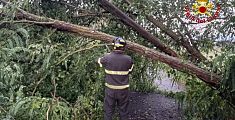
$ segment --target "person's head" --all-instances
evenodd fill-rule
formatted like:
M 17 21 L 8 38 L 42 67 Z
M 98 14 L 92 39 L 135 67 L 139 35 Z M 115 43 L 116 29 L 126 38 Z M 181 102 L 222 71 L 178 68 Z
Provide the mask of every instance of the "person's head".
M 126 42 L 125 40 L 120 37 L 116 37 L 113 42 L 114 48 L 114 50 L 120 50 L 124 51 L 125 50 Z

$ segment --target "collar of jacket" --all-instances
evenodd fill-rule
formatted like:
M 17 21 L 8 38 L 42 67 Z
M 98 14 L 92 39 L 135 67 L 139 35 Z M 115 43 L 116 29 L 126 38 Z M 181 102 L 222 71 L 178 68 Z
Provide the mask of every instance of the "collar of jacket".
M 119 54 L 123 54 L 125 52 L 121 50 L 113 50 L 113 53 Z

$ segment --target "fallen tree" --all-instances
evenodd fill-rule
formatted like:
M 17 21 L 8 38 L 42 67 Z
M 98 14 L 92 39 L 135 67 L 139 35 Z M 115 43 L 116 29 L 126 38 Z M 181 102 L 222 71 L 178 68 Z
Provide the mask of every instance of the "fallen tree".
M 169 65 L 171 67 L 180 71 L 188 73 L 188 74 L 196 76 L 211 87 L 214 88 L 218 88 L 221 78 L 218 74 L 212 73 L 197 66 L 192 63 L 180 59 L 175 57 L 170 56 L 165 54 L 138 44 L 128 41 L 127 42 L 127 48 L 132 51 L 140 55 L 142 55 L 149 58 L 153 60 L 157 60 L 164 63 Z M 62 21 L 44 17 L 35 15 L 27 12 L 19 8 L 17 8 L 16 19 L 21 21 L 17 21 L 19 22 L 24 23 L 28 23 L 38 25 L 45 27 L 50 27 L 58 30 L 59 31 L 63 31 L 67 32 L 74 33 L 79 36 L 87 37 L 93 39 L 100 40 L 108 43 L 112 42 L 115 37 L 115 36 L 111 35 L 101 32 L 96 31 L 90 28 L 85 27 L 73 24 Z M 3 0 L 0 0 L 2 2 L 5 4 L 11 4 Z

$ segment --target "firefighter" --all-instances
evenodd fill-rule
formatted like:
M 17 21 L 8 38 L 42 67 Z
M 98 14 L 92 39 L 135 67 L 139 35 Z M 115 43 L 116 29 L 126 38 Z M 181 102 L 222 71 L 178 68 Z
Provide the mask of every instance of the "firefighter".
M 133 62 L 130 56 L 124 54 L 125 47 L 126 45 L 126 41 L 119 37 L 118 37 L 113 40 L 114 49 L 111 53 L 107 54 L 100 58 L 98 60 L 99 65 L 105 69 L 106 76 L 105 77 L 105 88 L 104 109 L 104 113 L 105 111 L 104 118 L 106 120 L 112 120 L 112 115 L 113 117 L 115 107 L 117 106 L 119 110 L 120 118 L 122 120 L 127 120 L 128 118 L 128 114 L 129 96 L 129 92 L 128 88 L 129 88 L 128 76 L 131 71 L 132 71 L 133 67 Z

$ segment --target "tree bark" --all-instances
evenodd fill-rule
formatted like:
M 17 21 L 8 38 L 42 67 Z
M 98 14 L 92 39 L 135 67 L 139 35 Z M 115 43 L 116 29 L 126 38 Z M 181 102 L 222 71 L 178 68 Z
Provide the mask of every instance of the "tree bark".
M 120 10 L 112 4 L 110 3 L 106 0 L 99 0 L 100 5 L 106 10 L 110 12 L 113 15 L 121 19 L 121 21 L 125 24 L 129 26 L 136 31 L 144 38 L 151 42 L 154 45 L 162 51 L 169 55 L 176 57 L 178 56 L 177 53 L 167 46 L 161 43 L 160 40 L 144 29 L 143 27 L 136 23 L 136 22 L 126 15 Z

